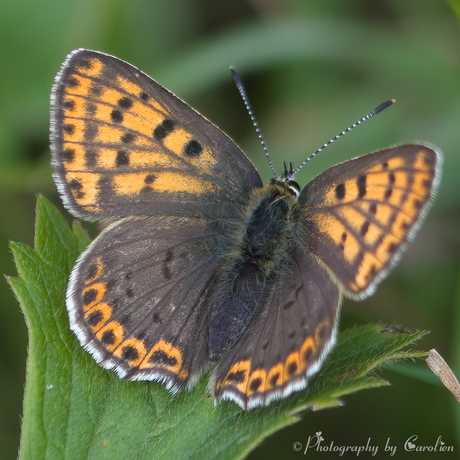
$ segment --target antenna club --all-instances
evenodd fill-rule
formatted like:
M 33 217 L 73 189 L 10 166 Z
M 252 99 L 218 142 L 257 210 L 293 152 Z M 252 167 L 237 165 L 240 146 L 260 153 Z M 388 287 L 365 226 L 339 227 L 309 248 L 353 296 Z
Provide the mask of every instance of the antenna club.
M 232 66 L 231 65 L 229 69 L 234 79 L 237 86 L 242 86 L 241 78 L 236 70 L 236 69 Z
M 388 107 L 394 104 L 396 101 L 395 99 L 391 99 L 379 105 L 372 113 L 374 115 L 382 111 Z

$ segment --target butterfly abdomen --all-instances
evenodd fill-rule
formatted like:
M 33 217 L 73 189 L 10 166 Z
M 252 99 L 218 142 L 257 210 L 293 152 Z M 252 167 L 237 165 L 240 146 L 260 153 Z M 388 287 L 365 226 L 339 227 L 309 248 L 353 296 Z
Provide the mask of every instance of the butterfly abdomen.
M 276 280 L 288 273 L 292 265 L 294 224 L 292 220 L 293 208 L 297 200 L 289 190 L 282 181 L 253 191 L 239 237 L 233 240 L 234 247 L 229 248 L 229 255 L 225 262 L 226 270 L 222 277 L 220 289 L 215 302 L 211 317 L 210 338 L 210 352 L 212 360 L 216 361 L 226 350 L 230 349 L 251 323 L 257 319 Z

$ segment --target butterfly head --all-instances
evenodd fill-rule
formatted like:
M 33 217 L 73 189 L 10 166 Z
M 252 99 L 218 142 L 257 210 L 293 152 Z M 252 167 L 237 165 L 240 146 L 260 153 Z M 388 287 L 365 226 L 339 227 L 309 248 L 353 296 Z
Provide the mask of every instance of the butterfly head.
M 289 163 L 289 169 L 287 166 L 285 161 L 284 164 L 284 171 L 282 175 L 275 177 L 274 182 L 283 182 L 290 192 L 298 198 L 300 194 L 300 187 L 298 183 L 294 180 L 295 172 L 293 172 L 293 168 L 292 163 Z

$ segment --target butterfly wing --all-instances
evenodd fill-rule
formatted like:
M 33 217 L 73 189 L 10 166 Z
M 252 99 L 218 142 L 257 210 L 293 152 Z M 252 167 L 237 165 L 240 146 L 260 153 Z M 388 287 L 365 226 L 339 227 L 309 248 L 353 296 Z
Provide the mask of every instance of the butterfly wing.
M 227 217 L 239 215 L 241 206 L 247 204 L 249 191 L 262 186 L 260 176 L 250 161 L 229 137 L 186 104 L 138 69 L 123 61 L 103 53 L 79 49 L 68 56 L 56 78 L 52 92 L 51 139 L 54 176 L 65 205 L 74 215 L 90 220 L 118 217 L 156 215 Z
M 318 176 L 303 189 L 298 202 L 297 217 L 303 224 L 299 240 L 324 263 L 349 296 L 356 298 L 363 298 L 373 293 L 378 283 L 384 278 L 399 259 L 408 242 L 414 237 L 431 204 L 441 178 L 442 153 L 429 145 L 414 144 L 399 146 L 370 154 L 336 165 Z
M 71 327 L 81 343 L 104 368 L 116 370 L 120 377 L 128 379 L 165 381 L 168 389 L 178 390 L 198 376 L 209 360 L 207 323 L 214 300 L 217 278 L 218 255 L 216 249 L 224 231 L 224 227 L 209 223 L 205 223 L 203 219 L 183 219 L 170 217 L 127 219 L 108 227 L 89 247 L 80 257 L 72 273 L 67 295 L 67 303 Z
M 294 254 L 292 270 L 279 278 L 273 287 L 263 310 L 243 336 L 221 361 L 215 372 L 215 398 L 231 399 L 245 409 L 268 404 L 273 400 L 281 398 L 306 387 L 308 378 L 318 371 L 325 357 L 335 343 L 336 335 L 336 325 L 341 299 L 340 291 L 326 270 L 310 252 L 302 251 Z

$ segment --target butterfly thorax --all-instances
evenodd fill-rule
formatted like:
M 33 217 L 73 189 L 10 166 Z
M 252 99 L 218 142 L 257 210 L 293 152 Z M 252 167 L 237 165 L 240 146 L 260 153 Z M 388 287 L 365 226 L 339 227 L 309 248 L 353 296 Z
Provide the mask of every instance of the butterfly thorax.
M 267 274 L 273 271 L 279 263 L 282 263 L 283 255 L 290 252 L 289 247 L 292 241 L 293 229 L 292 214 L 297 198 L 286 182 L 274 179 L 265 187 L 257 190 L 252 194 L 246 215 L 244 236 L 240 250 L 240 255 L 245 261 L 259 265 Z
M 275 282 L 281 277 L 287 275 L 292 264 L 292 255 L 294 251 L 294 239 L 295 223 L 292 218 L 297 198 L 294 192 L 286 182 L 274 179 L 265 187 L 257 189 L 252 192 L 243 225 L 240 228 L 240 237 L 232 241 L 234 246 L 229 249 L 229 255 L 225 262 L 226 269 L 221 281 L 220 290 L 213 309 L 211 322 L 210 351 L 214 360 L 218 359 L 224 351 L 228 350 L 257 317 L 264 305 Z

